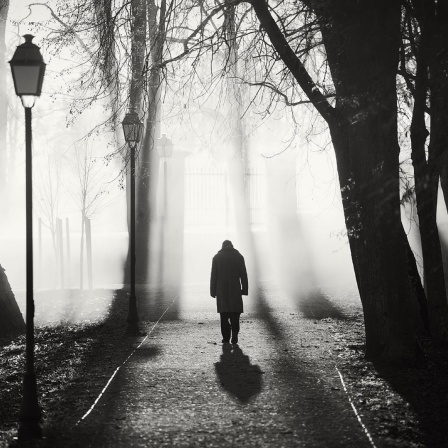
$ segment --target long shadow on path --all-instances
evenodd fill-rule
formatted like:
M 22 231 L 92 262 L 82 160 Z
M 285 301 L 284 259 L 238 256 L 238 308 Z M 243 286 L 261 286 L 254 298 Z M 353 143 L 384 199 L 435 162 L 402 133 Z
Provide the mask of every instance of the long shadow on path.
M 263 373 L 258 365 L 251 365 L 249 356 L 245 355 L 238 345 L 223 344 L 222 350 L 223 350 L 220 361 L 215 363 L 215 371 L 222 388 L 228 392 L 230 396 L 238 399 L 238 401 L 244 404 L 248 402 L 262 391 L 262 375 Z
M 313 360 L 313 353 L 307 353 L 303 351 L 303 360 L 300 352 L 293 349 L 294 343 L 287 331 L 284 323 L 279 320 L 272 310 L 262 289 L 258 290 L 257 313 L 273 339 L 278 354 L 271 361 L 273 368 L 271 375 L 277 376 L 280 380 L 278 386 L 282 388 L 283 399 L 278 404 L 278 412 L 290 420 L 290 430 L 295 434 L 300 434 L 301 443 L 305 443 L 307 447 L 343 447 L 352 446 L 361 447 L 370 445 L 350 407 L 348 400 L 341 389 L 330 387 L 333 382 L 332 378 L 339 383 L 335 369 L 326 361 L 322 361 L 319 353 Z M 297 333 L 293 337 L 300 337 L 300 333 L 307 334 L 298 321 L 295 326 Z
M 73 426 L 85 413 L 90 407 L 116 369 L 130 354 L 141 339 L 125 335 L 126 325 L 126 318 L 128 311 L 128 294 L 126 290 L 117 290 L 115 294 L 108 314 L 104 321 L 88 328 L 86 336 L 90 346 L 80 359 L 74 360 L 76 367 L 73 371 L 74 376 L 66 385 L 58 400 L 47 405 L 44 429 L 48 444 L 53 447 L 83 446 L 83 438 L 87 435 L 77 433 Z M 170 303 L 167 297 L 160 297 L 152 291 L 138 289 L 136 298 L 140 300 L 139 313 L 141 321 L 150 320 L 155 321 L 160 317 Z M 134 354 L 134 359 L 140 363 L 147 363 L 149 359 L 155 358 L 160 352 L 159 347 L 153 345 L 147 348 L 143 347 Z M 142 329 L 147 330 L 151 327 L 141 325 Z M 171 318 L 175 320 L 178 316 L 174 313 Z M 85 341 L 80 338 L 80 344 Z M 91 293 L 97 294 L 98 290 Z
M 324 294 L 319 289 L 315 289 L 306 294 L 297 298 L 297 304 L 299 311 L 301 311 L 304 317 L 308 319 L 315 319 L 319 320 L 328 318 L 343 320 L 349 319 L 348 318 L 345 313 Z

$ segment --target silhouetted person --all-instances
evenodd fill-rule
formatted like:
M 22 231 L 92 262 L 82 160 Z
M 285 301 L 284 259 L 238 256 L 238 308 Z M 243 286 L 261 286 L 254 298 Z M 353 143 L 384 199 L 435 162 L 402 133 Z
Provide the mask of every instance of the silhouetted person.
M 243 306 L 242 295 L 248 295 L 248 281 L 244 258 L 233 246 L 229 240 L 225 240 L 222 245 L 222 249 L 213 257 L 210 284 L 210 295 L 216 299 L 217 307 L 217 311 L 220 315 L 222 342 L 227 343 L 231 341 L 234 344 L 238 343 L 239 323 L 240 314 L 243 312 Z

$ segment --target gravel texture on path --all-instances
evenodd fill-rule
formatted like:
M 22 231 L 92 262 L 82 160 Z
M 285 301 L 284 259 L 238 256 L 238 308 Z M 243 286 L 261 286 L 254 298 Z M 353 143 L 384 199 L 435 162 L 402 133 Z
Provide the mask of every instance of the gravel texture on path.
M 289 307 L 272 308 L 261 293 L 259 301 L 249 306 L 249 312 L 242 315 L 239 345 L 221 344 L 219 330 L 219 320 L 213 304 L 190 301 L 186 304 L 172 303 L 172 307 L 178 307 L 175 318 L 162 319 L 131 357 L 121 368 L 92 412 L 60 441 L 61 446 L 122 447 L 197 447 L 226 447 L 230 446 L 265 447 L 367 447 L 371 446 L 350 405 L 334 364 L 331 349 L 331 341 L 326 333 L 326 324 L 305 318 Z
M 448 446 L 446 398 L 448 394 L 448 358 L 446 350 L 434 347 L 428 339 L 419 338 L 426 357 L 422 365 L 406 369 L 386 369 L 364 360 L 364 334 L 361 308 L 356 290 L 345 285 L 338 287 L 321 287 L 307 293 L 288 296 L 267 282 L 245 299 L 245 312 L 242 317 L 239 346 L 221 343 L 218 313 L 205 285 L 188 286 L 179 294 L 140 287 L 137 292 L 141 328 L 150 333 L 147 337 L 124 337 L 129 296 L 125 290 L 97 290 L 89 293 L 72 291 L 69 299 L 62 302 L 57 291 L 38 293 L 36 340 L 36 368 L 39 401 L 43 412 L 43 438 L 25 443 L 16 439 L 24 363 L 24 336 L 0 342 L 0 447 L 199 447 L 362 447 L 366 446 L 412 448 Z M 66 310 L 49 324 L 44 320 L 60 308 L 60 302 Z M 108 383 L 104 395 L 97 399 Z

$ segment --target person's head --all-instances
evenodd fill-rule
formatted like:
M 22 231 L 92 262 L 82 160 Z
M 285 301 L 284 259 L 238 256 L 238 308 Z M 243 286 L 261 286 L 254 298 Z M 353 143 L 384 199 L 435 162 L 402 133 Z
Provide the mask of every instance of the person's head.
M 232 242 L 229 240 L 225 240 L 222 244 L 222 248 L 226 248 L 233 247 Z

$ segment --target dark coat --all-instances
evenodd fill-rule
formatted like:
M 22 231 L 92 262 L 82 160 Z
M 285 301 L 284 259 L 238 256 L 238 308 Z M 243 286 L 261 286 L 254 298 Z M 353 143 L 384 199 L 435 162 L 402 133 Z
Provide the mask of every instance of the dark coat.
M 217 313 L 228 312 L 243 312 L 243 306 L 242 295 L 248 295 L 248 280 L 244 258 L 237 250 L 232 247 L 224 247 L 213 257 L 210 284 L 210 295 L 217 298 Z

